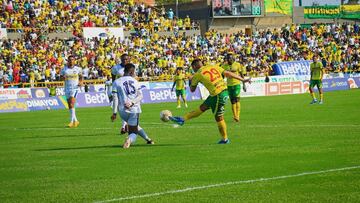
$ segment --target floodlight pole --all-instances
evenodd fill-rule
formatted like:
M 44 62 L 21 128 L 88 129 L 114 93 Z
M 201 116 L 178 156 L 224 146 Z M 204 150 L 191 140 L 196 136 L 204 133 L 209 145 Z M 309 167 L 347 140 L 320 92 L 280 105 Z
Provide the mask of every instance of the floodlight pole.
M 176 16 L 178 19 L 178 0 L 176 0 Z

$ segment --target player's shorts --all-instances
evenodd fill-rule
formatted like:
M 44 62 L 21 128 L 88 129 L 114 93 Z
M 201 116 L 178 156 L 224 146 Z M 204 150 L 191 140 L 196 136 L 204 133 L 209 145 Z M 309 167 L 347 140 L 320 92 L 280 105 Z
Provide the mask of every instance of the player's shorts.
M 68 100 L 70 97 L 76 98 L 77 95 L 79 91 L 79 89 L 65 89 L 65 95 Z
M 309 87 L 312 88 L 316 86 L 319 88 L 322 88 L 322 81 L 320 80 L 310 80 L 310 83 Z
M 179 97 L 180 95 L 184 95 L 185 97 L 186 93 L 185 89 L 181 89 L 183 90 L 176 90 L 176 96 Z
M 205 105 L 211 108 L 212 111 L 215 116 L 221 116 L 224 114 L 225 110 L 225 108 L 224 108 L 226 103 L 229 98 L 229 95 L 227 90 L 222 91 L 222 92 L 215 96 L 208 96 L 206 100 L 204 102 Z
M 240 92 L 241 88 L 240 84 L 238 85 L 230 86 L 226 87 L 228 88 L 228 91 L 230 99 L 240 98 Z
M 138 126 L 139 122 L 139 118 L 140 114 L 138 113 L 130 113 L 123 111 L 119 111 L 120 116 L 122 119 L 122 120 L 127 122 L 129 126 Z

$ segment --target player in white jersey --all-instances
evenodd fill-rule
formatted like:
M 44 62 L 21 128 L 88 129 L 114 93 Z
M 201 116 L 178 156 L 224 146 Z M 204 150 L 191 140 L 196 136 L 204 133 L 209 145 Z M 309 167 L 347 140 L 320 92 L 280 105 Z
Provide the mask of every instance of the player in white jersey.
M 130 56 L 129 58 L 128 54 L 122 54 L 120 58 L 121 62 L 121 63 L 116 65 L 112 67 L 111 71 L 112 79 L 113 82 L 117 79 L 123 76 L 124 74 L 124 69 L 126 64 L 130 63 Z M 121 134 L 125 134 L 128 130 L 127 127 L 127 123 L 124 121 L 122 121 L 122 126 L 120 132 Z M 118 99 L 116 94 L 112 95 L 112 100 L 115 101 Z
M 77 119 L 76 115 L 75 110 L 76 97 L 79 91 L 79 86 L 83 85 L 82 84 L 83 77 L 82 76 L 82 72 L 81 68 L 75 65 L 75 59 L 73 56 L 69 56 L 68 59 L 67 66 L 64 66 L 60 73 L 62 80 L 65 80 L 64 85 L 65 94 L 70 112 L 70 122 L 67 126 L 71 128 L 76 127 L 78 127 L 80 123 Z
M 110 103 L 111 103 L 113 99 L 112 92 L 112 81 L 110 76 L 107 76 L 107 80 L 105 82 L 105 92 L 107 93 Z
M 141 112 L 141 106 L 140 104 L 143 97 L 140 84 L 138 82 L 135 78 L 135 67 L 132 63 L 125 64 L 124 76 L 114 81 L 113 86 L 113 93 L 117 94 L 118 100 L 113 102 L 113 114 L 111 117 L 112 121 L 116 119 L 117 111 L 118 109 L 119 114 L 123 121 L 126 121 L 128 125 L 128 136 L 123 145 L 123 148 L 129 148 L 131 144 L 135 142 L 137 135 L 138 134 L 147 141 L 147 144 L 154 144 L 154 142 L 149 138 L 144 130 L 139 125 L 139 117 Z

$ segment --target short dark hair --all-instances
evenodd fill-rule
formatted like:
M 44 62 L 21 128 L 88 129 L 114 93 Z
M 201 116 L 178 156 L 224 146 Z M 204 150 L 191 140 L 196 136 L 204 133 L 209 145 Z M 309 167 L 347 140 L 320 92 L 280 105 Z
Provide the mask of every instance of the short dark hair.
M 135 65 L 131 63 L 129 63 L 125 65 L 125 67 L 124 72 L 127 73 L 129 72 L 133 69 L 135 69 Z
M 200 62 L 202 61 L 199 59 L 194 59 L 191 64 L 191 66 L 195 66 L 196 65 Z

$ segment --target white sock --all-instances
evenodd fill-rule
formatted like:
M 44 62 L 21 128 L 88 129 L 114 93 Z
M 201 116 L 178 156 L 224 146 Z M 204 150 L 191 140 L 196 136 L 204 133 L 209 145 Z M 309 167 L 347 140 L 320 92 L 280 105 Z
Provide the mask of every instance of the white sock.
M 122 128 L 125 128 L 127 124 L 127 121 L 126 123 L 123 119 L 122 122 Z
M 138 133 L 137 134 L 143 138 L 143 139 L 147 141 L 151 140 L 147 135 L 145 131 L 139 126 L 138 127 Z
M 75 108 L 71 108 L 73 109 L 70 109 L 71 115 L 71 120 L 72 122 L 77 121 L 76 115 L 75 112 Z
M 136 141 L 137 135 L 138 134 L 133 133 L 129 134 L 128 138 L 129 137 L 131 141 L 131 143 L 134 143 Z
M 70 116 L 70 122 L 73 122 L 74 118 L 73 120 L 73 108 L 71 108 L 70 110 L 69 108 Z

